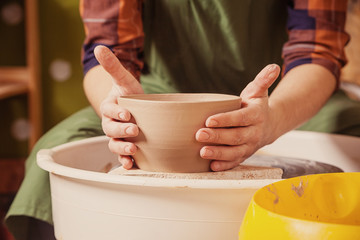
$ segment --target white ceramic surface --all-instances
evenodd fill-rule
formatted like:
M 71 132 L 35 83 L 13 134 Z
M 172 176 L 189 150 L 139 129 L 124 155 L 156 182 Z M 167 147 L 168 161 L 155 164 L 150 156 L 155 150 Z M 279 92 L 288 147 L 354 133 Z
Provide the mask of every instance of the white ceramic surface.
M 37 159 L 39 166 L 50 173 L 54 225 L 57 239 L 75 240 L 84 239 L 90 240 L 101 239 L 170 239 L 179 240 L 204 239 L 208 240 L 229 239 L 238 239 L 237 234 L 244 214 L 253 194 L 257 189 L 278 180 L 202 180 L 180 179 L 163 179 L 146 177 L 123 176 L 106 174 L 112 167 L 118 164 L 116 157 L 107 150 L 107 137 L 94 138 L 65 144 L 51 149 L 39 151 Z M 283 136 L 278 141 L 260 150 L 261 154 L 277 155 L 309 159 L 333 164 L 347 171 L 360 171 L 360 139 L 356 138 L 325 134 L 293 131 Z

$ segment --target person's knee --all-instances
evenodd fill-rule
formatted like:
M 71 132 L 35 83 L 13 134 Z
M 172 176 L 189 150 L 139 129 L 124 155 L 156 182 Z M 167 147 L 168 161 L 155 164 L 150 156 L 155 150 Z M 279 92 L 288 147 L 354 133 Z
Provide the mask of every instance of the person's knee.
M 11 216 L 7 218 L 5 222 L 7 227 L 12 234 L 16 240 L 56 240 L 54 233 L 54 229 L 53 225 L 41 220 L 23 215 L 21 216 Z

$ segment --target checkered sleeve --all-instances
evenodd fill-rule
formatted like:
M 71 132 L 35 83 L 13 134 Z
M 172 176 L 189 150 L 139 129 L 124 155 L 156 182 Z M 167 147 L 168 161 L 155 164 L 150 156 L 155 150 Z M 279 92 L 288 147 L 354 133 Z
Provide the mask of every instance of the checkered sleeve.
M 82 60 L 84 75 L 93 67 L 99 64 L 94 55 L 94 48 L 98 45 L 103 45 L 109 47 L 114 53 L 124 66 L 128 70 L 139 80 L 141 70 L 143 66 L 143 62 L 139 56 L 143 50 L 144 38 L 142 23 L 142 0 L 80 0 L 80 14 L 82 18 L 85 31 L 85 38 L 82 50 Z
M 289 37 L 288 41 L 284 45 L 282 54 L 284 59 L 284 75 L 293 68 L 302 64 L 312 63 L 321 65 L 331 71 L 337 79 L 339 79 L 340 71 L 347 61 L 344 52 L 344 48 L 349 40 L 349 36 L 344 30 L 346 16 L 347 4 L 347 0 L 289 0 L 288 11 L 288 21 L 287 25 Z

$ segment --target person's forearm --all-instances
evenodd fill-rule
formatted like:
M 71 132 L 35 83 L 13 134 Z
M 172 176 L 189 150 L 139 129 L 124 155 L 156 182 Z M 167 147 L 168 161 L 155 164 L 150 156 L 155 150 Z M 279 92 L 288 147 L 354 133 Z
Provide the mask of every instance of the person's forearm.
M 105 99 L 109 92 L 112 86 L 112 79 L 110 75 L 104 70 L 102 66 L 99 65 L 92 68 L 92 69 L 88 71 L 84 78 L 83 85 L 85 93 L 90 103 L 98 115 L 101 116 L 100 110 L 100 106 L 101 102 Z
M 304 64 L 306 65 L 301 65 L 289 71 L 284 77 L 269 98 L 269 103 L 272 113 L 271 112 L 273 131 L 273 138 L 271 141 L 275 140 L 283 134 L 299 126 L 316 114 L 332 94 L 336 87 L 336 81 L 334 75 L 324 67 L 314 64 Z

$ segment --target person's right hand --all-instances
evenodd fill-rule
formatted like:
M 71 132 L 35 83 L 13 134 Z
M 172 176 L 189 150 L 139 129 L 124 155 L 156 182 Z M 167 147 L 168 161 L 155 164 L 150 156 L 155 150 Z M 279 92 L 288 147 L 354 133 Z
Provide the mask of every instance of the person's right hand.
M 102 126 L 103 130 L 108 137 L 110 137 L 109 146 L 110 151 L 118 155 L 118 158 L 120 162 L 125 169 L 129 169 L 133 167 L 133 162 L 131 156 L 135 154 L 137 148 L 134 143 L 126 142 L 122 140 L 125 138 L 138 136 L 139 130 L 137 125 L 129 122 L 131 115 L 125 108 L 118 106 L 117 97 L 132 94 L 140 94 L 144 92 L 139 82 L 131 73 L 126 70 L 111 50 L 104 46 L 97 46 L 94 51 L 95 56 L 101 65 L 111 76 L 113 80 L 113 85 L 108 95 L 101 104 L 100 109 L 102 117 Z

